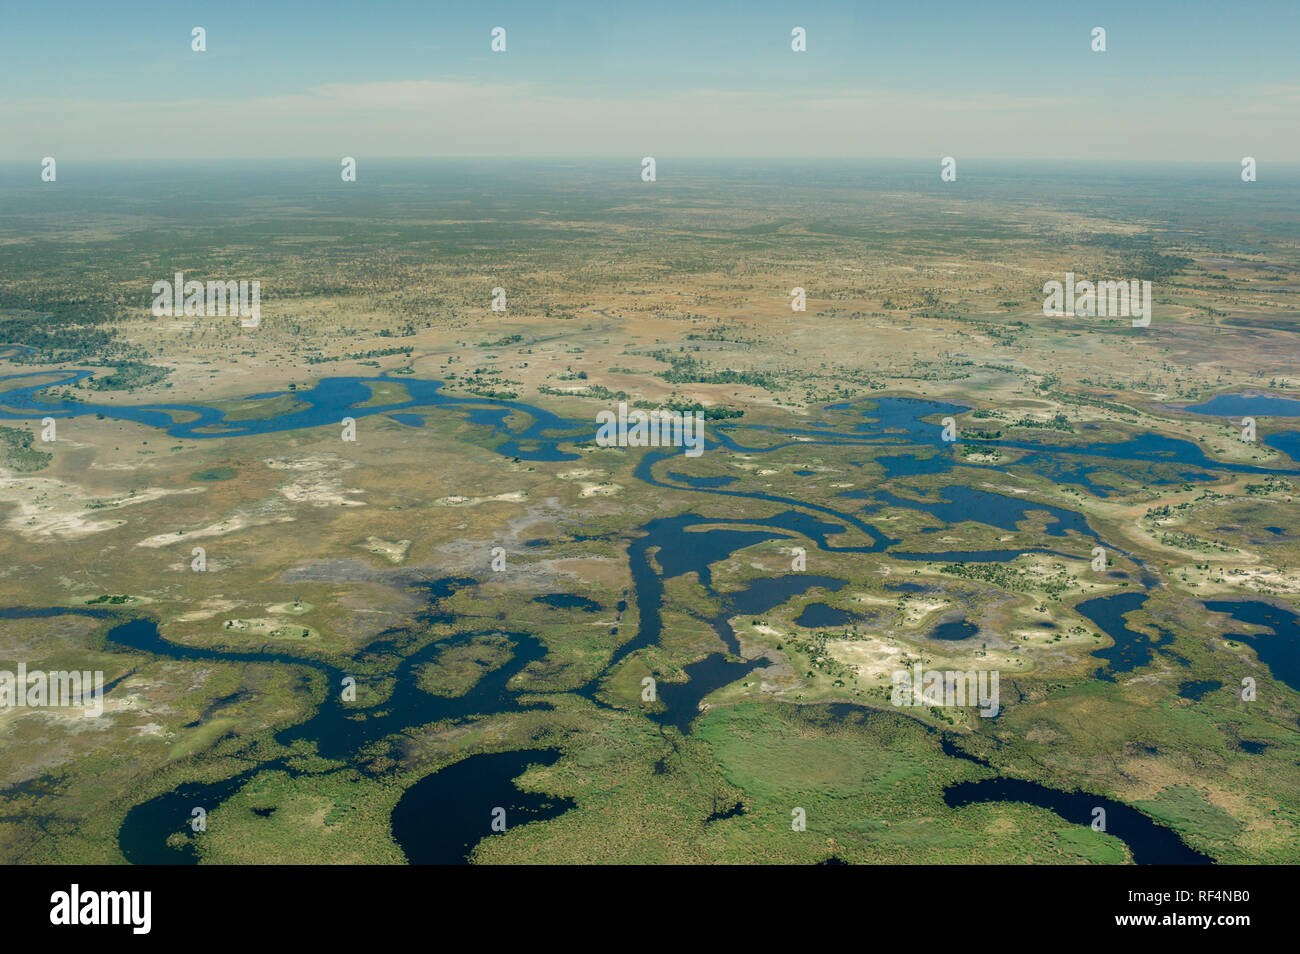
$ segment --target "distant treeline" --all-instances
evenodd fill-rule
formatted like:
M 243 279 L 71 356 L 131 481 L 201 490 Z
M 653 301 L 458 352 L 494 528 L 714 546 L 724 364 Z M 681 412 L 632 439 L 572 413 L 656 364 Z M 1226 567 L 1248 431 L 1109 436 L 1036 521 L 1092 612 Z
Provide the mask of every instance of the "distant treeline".
M 654 352 L 653 356 L 670 365 L 670 370 L 656 372 L 656 376 L 670 383 L 679 384 L 742 384 L 754 386 L 773 391 L 779 390 L 779 386 L 771 376 L 757 371 L 738 371 L 729 369 L 715 370 L 697 361 L 691 355 L 664 351 Z
M 315 364 L 337 362 L 344 360 L 355 360 L 368 359 L 396 355 L 410 356 L 413 352 L 412 346 L 386 348 L 354 353 L 344 356 L 331 356 L 313 355 L 306 358 L 306 364 Z
M 34 351 L 14 355 L 12 360 L 18 363 L 73 363 L 91 358 L 102 358 L 106 353 L 122 349 L 115 332 L 106 326 L 121 320 L 121 312 L 118 306 L 89 293 L 65 299 L 42 299 L 25 296 L 10 289 L 0 288 L 0 342 L 22 345 Z
M 743 417 L 744 410 L 718 406 L 707 406 L 701 403 L 679 398 L 673 398 L 666 402 L 639 400 L 632 402 L 632 407 L 647 410 L 666 410 L 685 413 L 701 413 L 706 420 L 723 420 Z M 592 384 L 579 391 L 567 391 L 544 385 L 538 388 L 538 393 L 552 396 L 589 398 L 608 401 L 627 401 L 631 395 L 624 391 L 613 391 L 599 384 Z
M 1081 244 L 1103 247 L 1125 253 L 1128 260 L 1126 271 L 1135 279 L 1153 281 L 1186 271 L 1194 264 L 1190 257 L 1164 254 L 1159 251 L 1150 237 L 1139 235 L 1124 235 L 1109 233 L 1094 233 L 1080 239 Z

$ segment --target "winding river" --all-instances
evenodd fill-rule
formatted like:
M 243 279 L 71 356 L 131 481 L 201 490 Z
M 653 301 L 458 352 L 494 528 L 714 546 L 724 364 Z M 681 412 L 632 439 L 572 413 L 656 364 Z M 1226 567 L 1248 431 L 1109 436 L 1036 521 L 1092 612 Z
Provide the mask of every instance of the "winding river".
M 640 624 L 598 674 L 576 692 L 600 705 L 600 684 L 625 657 L 660 641 L 664 584 L 692 572 L 721 609 L 705 621 L 726 648 L 685 666 L 686 682 L 659 682 L 660 706 L 649 715 L 664 728 L 688 733 L 705 697 L 757 669 L 765 660 L 743 658 L 728 619 L 740 614 L 761 614 L 811 590 L 837 591 L 845 581 L 806 573 L 754 580 L 737 592 L 715 591 L 710 566 L 755 543 L 779 539 L 806 540 L 827 553 L 881 553 L 912 560 L 997 560 L 1027 552 L 1083 554 L 1100 539 L 1080 513 L 952 483 L 935 496 L 917 498 L 876 491 L 840 495 L 854 506 L 841 508 L 766 491 L 733 489 L 735 478 L 690 474 L 692 460 L 667 449 L 645 451 L 634 475 L 648 485 L 683 493 L 764 501 L 785 509 L 763 519 L 708 517 L 692 512 L 650 519 L 628 548 Z M 230 417 L 216 408 L 182 404 L 123 406 L 47 400 L 44 393 L 86 378 L 91 371 L 25 372 L 0 376 L 0 420 L 94 416 L 139 422 L 177 437 L 218 440 L 338 424 L 343 417 L 385 416 L 406 426 L 421 427 L 429 413 L 453 413 L 492 432 L 497 453 L 530 461 L 579 460 L 572 446 L 593 439 L 595 427 L 521 402 L 445 395 L 441 381 L 389 376 L 324 378 L 311 389 L 248 398 L 292 398 L 292 408 L 266 418 Z M 151 619 L 126 619 L 108 631 L 109 646 L 170 659 L 262 663 L 299 667 L 321 700 L 313 716 L 276 734 L 277 744 L 308 743 L 322 757 L 364 767 L 364 753 L 420 725 L 523 709 L 510 683 L 525 667 L 544 658 L 546 648 L 528 632 L 505 632 L 514 653 L 458 698 L 438 697 L 418 689 L 415 671 L 447 642 L 409 645 L 400 632 L 382 634 L 359 655 L 373 659 L 397 657 L 391 697 L 366 709 L 342 702 L 336 688 L 347 672 L 325 662 L 281 651 L 230 652 L 182 646 L 163 639 Z M 407 790 L 393 814 L 393 832 L 411 862 L 463 863 L 487 832 L 481 805 L 500 805 L 516 823 L 555 817 L 572 806 L 562 800 L 535 798 L 511 783 L 529 764 L 554 762 L 557 749 L 475 754 L 425 777 Z M 897 452 L 876 457 L 888 477 L 999 469 L 968 462 L 942 441 L 935 418 L 969 410 L 959 405 L 901 397 L 879 397 L 862 404 L 829 404 L 827 426 L 786 428 L 722 422 L 715 425 L 706 447 L 750 455 L 817 445 L 873 447 Z M 1297 473 L 1212 461 L 1193 443 L 1149 432 L 1116 442 L 1069 445 L 997 439 L 979 443 L 1024 453 L 1015 465 L 1103 496 L 1114 489 L 1093 479 L 1098 472 L 1133 466 L 1147 483 L 1209 481 L 1220 472 Z M 186 864 L 199 860 L 192 840 L 181 840 L 194 804 L 212 810 L 261 770 L 299 771 L 283 757 L 212 783 L 188 782 L 129 810 L 119 832 L 120 850 L 133 863 Z M 1045 533 L 1067 549 L 904 552 L 866 518 L 887 508 L 921 509 L 945 525 L 965 518 L 1008 531 L 1037 511 L 1047 520 Z M 1115 645 L 1099 652 L 1102 680 L 1150 661 L 1160 641 L 1128 628 L 1124 617 L 1144 603 L 1145 594 L 1125 593 L 1080 603 L 1079 611 L 1111 636 Z M 1032 801 L 1076 822 L 1082 803 L 1098 805 L 1100 800 L 1003 777 L 953 785 L 944 796 L 953 807 L 990 800 Z M 1107 808 L 1138 863 L 1201 860 L 1173 834 L 1130 807 L 1111 802 Z M 449 578 L 428 584 L 426 621 L 452 621 L 439 603 L 476 579 Z M 114 610 L 37 609 L 0 611 L 0 615 L 55 615 L 72 611 L 116 620 Z M 1247 622 L 1277 625 L 1278 617 L 1254 618 L 1261 611 L 1225 604 L 1212 607 Z M 404 400 L 370 403 L 379 384 L 405 387 Z M 1295 669 L 1273 655 L 1267 662 L 1294 688 Z M 937 638 L 964 638 L 971 627 L 957 620 Z M 1293 634 L 1274 642 L 1295 655 Z M 1263 640 L 1256 645 L 1262 659 L 1272 651 Z

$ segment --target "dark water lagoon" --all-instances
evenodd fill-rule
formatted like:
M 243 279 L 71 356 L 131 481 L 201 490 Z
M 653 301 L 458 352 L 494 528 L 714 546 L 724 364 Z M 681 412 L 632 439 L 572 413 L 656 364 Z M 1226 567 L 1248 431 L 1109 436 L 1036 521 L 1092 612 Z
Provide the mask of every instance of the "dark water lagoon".
M 593 613 L 599 611 L 602 607 L 600 603 L 577 594 L 565 593 L 555 593 L 534 597 L 533 602 L 542 604 L 557 608 L 576 608 L 587 613 Z
M 502 833 L 492 828 L 495 817 L 501 819 L 507 831 L 518 825 L 557 818 L 575 805 L 571 800 L 520 790 L 514 781 L 532 765 L 552 765 L 562 754 L 557 749 L 534 749 L 472 755 L 422 779 L 406 790 L 392 812 L 392 833 L 411 864 L 447 865 L 466 864 L 478 841 Z
M 1180 408 L 1186 412 L 1199 415 L 1233 418 L 1252 417 L 1276 417 L 1289 418 L 1300 417 L 1300 400 L 1261 394 L 1230 394 L 1217 396 L 1205 402 Z M 1261 439 L 1264 444 L 1285 454 L 1293 461 L 1300 462 L 1300 431 L 1291 430 L 1272 434 Z
M 1037 512 L 1046 516 L 1043 533 L 1047 536 L 1062 537 L 1071 530 L 1096 540 L 1096 536 L 1081 514 L 1055 506 L 989 492 L 961 485 L 948 485 L 930 499 L 902 498 L 882 489 L 871 495 L 882 503 L 863 510 L 873 513 L 889 507 L 915 510 L 927 513 L 942 522 L 942 527 L 921 529 L 922 533 L 947 532 L 953 525 L 966 521 L 974 521 L 1009 531 L 1016 531 L 1021 523 Z
M 967 639 L 976 636 L 979 628 L 965 619 L 958 619 L 941 623 L 928 634 L 931 639 L 946 641 L 955 641 Z
M 859 619 L 855 614 L 821 603 L 812 603 L 807 605 L 795 621 L 797 625 L 807 628 L 825 627 L 829 628 L 845 626 Z
M 1261 662 L 1268 666 L 1273 678 L 1300 692 L 1300 614 L 1264 601 L 1252 600 L 1217 600 L 1204 602 L 1206 609 L 1212 612 L 1228 614 L 1235 622 L 1265 629 L 1265 633 L 1244 633 L 1230 627 L 1224 638 L 1243 642 L 1252 648 Z
M 1264 417 L 1300 417 L 1300 400 L 1260 394 L 1226 394 L 1217 396 L 1200 404 L 1185 406 L 1180 410 L 1199 415 L 1233 417 L 1251 416 Z
M 1091 827 L 1096 807 L 1105 810 L 1106 832 L 1125 842 L 1137 865 L 1197 865 L 1213 863 L 1213 859 L 1187 846 L 1175 832 L 1158 824 L 1154 820 L 1124 803 L 1082 792 L 1066 792 L 1021 779 L 994 778 L 956 783 L 945 789 L 944 800 L 949 807 L 956 808 L 987 802 L 1019 802 L 1043 808 L 1074 824 Z
M 1199 701 L 1210 693 L 1223 687 L 1223 683 L 1217 680 L 1191 680 L 1180 683 L 1178 693 L 1181 698 Z
M 1107 665 L 1096 671 L 1095 678 L 1114 683 L 1115 676 L 1149 664 L 1154 659 L 1156 644 L 1172 639 L 1172 635 L 1156 626 L 1157 635 L 1153 637 L 1130 627 L 1126 620 L 1127 615 L 1142 608 L 1150 596 L 1143 592 L 1125 592 L 1109 596 L 1090 599 L 1076 605 L 1075 611 L 1091 621 L 1114 641 L 1111 647 L 1093 650 L 1092 655 L 1101 657 Z

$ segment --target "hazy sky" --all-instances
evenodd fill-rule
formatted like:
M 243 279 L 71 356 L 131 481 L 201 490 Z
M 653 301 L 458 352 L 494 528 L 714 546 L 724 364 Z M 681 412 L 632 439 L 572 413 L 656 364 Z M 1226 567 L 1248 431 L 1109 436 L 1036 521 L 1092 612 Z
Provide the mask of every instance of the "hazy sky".
M 1297 161 L 1300 154 L 1300 2 L 924 2 L 866 3 L 558 2 L 271 2 L 5 0 L 0 27 L 0 159 L 67 159 L 510 156 L 710 156 L 1072 158 Z M 791 52 L 791 28 L 807 30 L 807 52 Z M 1107 53 L 1091 52 L 1091 30 L 1107 29 Z M 507 52 L 492 53 L 490 31 L 506 28 Z M 191 51 L 191 29 L 207 30 L 207 52 Z

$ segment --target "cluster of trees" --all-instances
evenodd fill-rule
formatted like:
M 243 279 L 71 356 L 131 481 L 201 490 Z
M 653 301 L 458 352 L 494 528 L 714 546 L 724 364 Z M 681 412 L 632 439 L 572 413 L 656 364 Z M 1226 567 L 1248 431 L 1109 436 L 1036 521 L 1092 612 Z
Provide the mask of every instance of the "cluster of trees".
M 0 426 L 0 463 L 12 470 L 20 472 L 32 472 L 44 468 L 53 457 L 48 453 L 32 448 L 33 437 L 32 433 L 22 429 Z
M 762 372 L 750 370 L 740 371 L 729 369 L 716 370 L 697 361 L 690 355 L 660 351 L 654 356 L 670 365 L 670 370 L 656 372 L 656 376 L 670 383 L 679 384 L 741 384 L 754 386 L 773 391 L 781 389 L 771 376 Z

